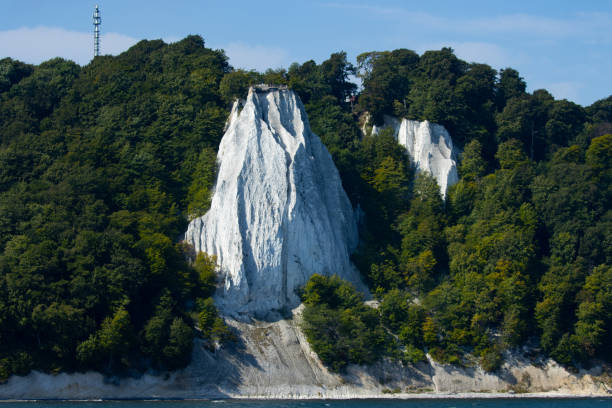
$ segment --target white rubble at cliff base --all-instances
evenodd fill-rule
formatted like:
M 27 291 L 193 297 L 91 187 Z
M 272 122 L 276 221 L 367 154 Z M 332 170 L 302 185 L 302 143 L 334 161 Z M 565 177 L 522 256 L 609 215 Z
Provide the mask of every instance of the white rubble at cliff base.
M 426 121 L 419 121 L 404 119 L 400 119 L 385 114 L 383 125 L 379 127 L 374 125 L 371 133 L 376 136 L 382 129 L 391 128 L 398 143 L 405 147 L 417 171 L 428 171 L 437 180 L 443 199 L 445 196 L 448 188 L 459 181 L 455 160 L 456 152 L 451 137 L 444 126 Z
M 450 398 L 610 396 L 609 378 L 600 366 L 573 374 L 551 360 L 541 360 L 536 364 L 519 354 L 508 354 L 502 367 L 496 373 L 487 373 L 478 367 L 460 367 L 438 364 L 431 360 L 414 365 L 387 360 L 368 366 L 350 365 L 342 375 L 328 371 L 311 348 L 300 328 L 302 307 L 293 311 L 293 318 L 271 322 L 249 322 L 227 321 L 241 341 L 213 351 L 200 339 L 195 340 L 191 364 L 184 369 L 165 374 L 146 374 L 139 378 L 105 378 L 101 373 L 44 374 L 35 371 L 24 377 L 13 376 L 5 383 L 0 385 L 0 399 L 131 399 L 170 398 L 185 399 L 236 398 L 293 399 L 403 398 Z
M 203 216 L 190 222 L 184 239 L 197 250 L 216 256 L 221 272 L 224 288 L 217 291 L 217 304 L 224 314 L 264 315 L 272 310 L 291 308 L 300 303 L 295 290 L 305 284 L 312 274 L 338 275 L 364 290 L 357 271 L 350 262 L 349 256 L 358 243 L 358 234 L 352 207 L 343 189 L 339 175 L 330 155 L 318 137 L 311 131 L 303 105 L 295 93 L 287 89 L 273 88 L 266 90 L 251 88 L 244 106 L 236 101 L 220 145 L 217 159 L 219 166 L 218 176 L 210 210 Z

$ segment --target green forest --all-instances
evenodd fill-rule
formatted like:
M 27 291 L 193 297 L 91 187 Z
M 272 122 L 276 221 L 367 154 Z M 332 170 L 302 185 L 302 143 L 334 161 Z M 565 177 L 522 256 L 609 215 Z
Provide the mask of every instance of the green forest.
M 526 345 L 570 368 L 612 360 L 612 271 L 612 96 L 586 107 L 554 98 L 545 89 L 526 93 L 526 83 L 515 69 L 496 70 L 487 65 L 463 62 L 448 48 L 419 54 L 406 49 L 364 53 L 352 64 L 341 51 L 319 64 L 312 61 L 262 73 L 231 68 L 223 51 L 207 48 L 199 35 L 176 42 L 142 41 L 118 56 L 100 56 L 84 67 L 59 58 L 34 66 L 7 58 L 0 60 L 0 380 L 35 369 L 47 372 L 94 370 L 127 376 L 151 369 L 166 371 L 188 365 L 196 335 L 211 345 L 232 341 L 233 335 L 214 306 L 216 259 L 201 253 L 195 258 L 179 238 L 190 220 L 208 211 L 216 168 L 216 153 L 232 102 L 255 83 L 286 84 L 302 98 L 312 128 L 331 152 L 352 205 L 363 209 L 359 247 L 352 256 L 380 307 L 366 306 L 363 295 L 338 278 L 314 275 L 303 290 L 305 334 L 322 361 L 336 372 L 351 363 L 368 364 L 385 357 L 415 364 L 428 354 L 437 361 L 461 365 L 476 361 L 492 372 L 503 362 L 503 351 Z M 386 114 L 444 124 L 462 153 L 458 159 L 460 180 L 443 201 L 434 178 L 415 171 L 405 151 L 387 131 L 375 136 L 361 134 L 366 111 L 377 124 Z M 361 89 L 349 80 L 354 74 L 362 81 Z

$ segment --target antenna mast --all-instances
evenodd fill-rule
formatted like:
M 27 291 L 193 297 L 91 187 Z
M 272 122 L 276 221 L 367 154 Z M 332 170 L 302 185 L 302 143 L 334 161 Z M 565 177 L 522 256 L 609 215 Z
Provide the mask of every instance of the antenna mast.
M 96 5 L 95 8 L 93 16 L 94 34 L 94 57 L 99 56 L 100 40 L 100 31 L 101 19 L 98 5 Z

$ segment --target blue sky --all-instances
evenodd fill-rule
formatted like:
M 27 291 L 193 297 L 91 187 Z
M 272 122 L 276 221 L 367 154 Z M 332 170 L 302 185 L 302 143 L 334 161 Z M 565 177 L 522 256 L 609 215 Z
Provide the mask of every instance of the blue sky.
M 233 66 L 262 70 L 266 68 L 288 67 L 294 61 L 303 62 L 311 58 L 320 63 L 334 51 L 345 50 L 352 60 L 361 52 L 407 48 L 419 52 L 451 45 L 458 56 L 468 61 L 487 63 L 497 69 L 510 66 L 518 70 L 527 82 L 529 90 L 547 88 L 558 99 L 564 98 L 586 105 L 612 94 L 612 0 L 558 0 L 452 1 L 448 0 L 410 1 L 345 1 L 341 0 L 299 1 L 275 1 L 141 0 L 98 0 L 102 14 L 102 33 L 101 50 L 103 54 L 118 54 L 142 38 L 175 41 L 189 34 L 201 34 L 209 47 L 225 49 Z M 37 64 L 56 55 L 71 59 L 83 65 L 88 63 L 92 55 L 92 10 L 97 1 L 69 0 L 0 0 L 0 58 L 7 56 Z

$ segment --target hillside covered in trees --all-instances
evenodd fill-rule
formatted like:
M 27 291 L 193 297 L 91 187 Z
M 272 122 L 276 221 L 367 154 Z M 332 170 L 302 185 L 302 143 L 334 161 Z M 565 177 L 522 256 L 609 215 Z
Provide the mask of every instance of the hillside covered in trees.
M 201 37 L 191 36 L 179 42 L 142 41 L 117 57 L 97 57 L 85 67 L 58 58 L 33 67 L 10 59 L 0 60 L 0 379 L 34 369 L 48 371 L 96 369 L 108 373 L 136 373 L 152 367 L 164 371 L 188 364 L 194 335 L 218 342 L 232 337 L 210 298 L 215 286 L 215 259 L 202 255 L 188 263 L 189 249 L 178 241 L 189 220 L 206 213 L 215 176 L 216 151 L 232 101 L 255 83 L 287 84 L 303 99 L 312 127 L 331 152 L 353 206 L 363 209 L 360 245 L 353 259 L 381 305 L 377 310 L 364 305 L 362 296 L 339 279 L 314 276 L 304 289 L 304 331 L 322 360 L 336 371 L 351 363 L 370 363 L 385 356 L 413 363 L 422 360 L 427 351 L 435 360 L 463 365 L 471 356 L 491 371 L 501 364 L 503 350 L 526 344 L 568 366 L 612 360 L 612 279 L 612 96 L 585 108 L 565 100 L 555 100 L 545 89 L 529 93 L 519 73 L 509 67 L 499 72 L 486 65 L 461 62 L 448 48 L 419 55 L 407 49 L 361 54 L 354 65 L 340 52 L 320 64 L 311 61 L 263 73 L 232 69 L 223 51 L 207 49 Z M 415 172 L 402 146 L 387 132 L 375 137 L 360 134 L 365 111 L 379 124 L 385 114 L 444 124 L 463 153 L 459 159 L 460 180 L 442 200 L 434 178 Z M 363 90 L 348 80 L 353 73 L 361 77 Z

